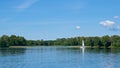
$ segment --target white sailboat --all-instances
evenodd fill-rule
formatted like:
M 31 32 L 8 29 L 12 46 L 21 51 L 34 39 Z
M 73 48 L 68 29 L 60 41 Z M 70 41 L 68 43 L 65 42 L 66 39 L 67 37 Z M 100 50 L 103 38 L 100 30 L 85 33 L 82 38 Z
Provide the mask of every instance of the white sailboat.
M 82 40 L 82 46 L 79 48 L 85 48 L 84 40 Z
M 80 47 L 82 51 L 82 62 L 84 66 L 84 59 L 85 55 L 84 57 L 85 47 L 84 40 L 82 40 L 82 46 Z

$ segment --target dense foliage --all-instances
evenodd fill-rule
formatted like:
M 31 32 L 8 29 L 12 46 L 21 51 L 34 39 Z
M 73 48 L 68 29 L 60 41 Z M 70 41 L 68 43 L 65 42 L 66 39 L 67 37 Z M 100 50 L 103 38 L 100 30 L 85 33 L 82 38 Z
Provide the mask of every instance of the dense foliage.
M 25 46 L 27 43 L 25 42 L 27 42 L 25 38 L 20 36 L 12 35 L 10 37 L 6 35 L 2 35 L 4 36 L 0 37 L 0 47 L 8 47 L 14 45 L 15 46 L 19 46 L 17 45 L 21 46 Z
M 4 34 L 1 38 L 0 36 L 0 47 L 4 47 L 15 46 L 53 46 L 53 45 L 57 46 L 61 45 L 68 46 L 78 46 L 82 45 L 82 42 L 80 41 L 84 40 L 85 41 L 85 45 L 87 46 L 94 47 L 102 48 L 101 47 L 107 48 L 111 46 L 112 47 L 120 47 L 120 36 L 116 35 L 110 36 L 107 35 L 100 37 L 95 36 L 97 37 L 81 37 L 67 38 L 59 38 L 55 40 L 44 40 L 46 41 L 42 40 L 27 40 L 23 37 L 14 35 L 9 36 L 5 35 Z

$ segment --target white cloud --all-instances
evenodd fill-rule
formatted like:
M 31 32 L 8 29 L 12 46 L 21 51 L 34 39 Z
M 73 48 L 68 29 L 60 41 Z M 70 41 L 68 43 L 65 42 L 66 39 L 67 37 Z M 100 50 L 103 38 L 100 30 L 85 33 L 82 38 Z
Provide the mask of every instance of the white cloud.
M 77 28 L 79 31 L 80 27 L 81 26 L 76 26 L 76 30 Z
M 114 16 L 115 17 L 112 17 L 116 19 L 120 17 L 118 16 Z
M 105 20 L 105 21 L 102 21 L 99 24 L 101 25 L 108 28 L 107 29 L 111 30 L 111 31 L 120 31 L 120 26 L 116 24 L 116 25 L 114 25 L 115 23 L 114 21 L 111 21 L 111 20 Z M 116 17 L 117 18 L 117 17 Z M 116 26 L 117 25 L 117 26 Z
M 23 10 L 28 8 L 34 4 L 35 3 L 39 1 L 40 0 L 28 0 L 24 2 L 17 7 L 18 10 Z
M 116 23 L 114 21 L 108 20 L 104 20 L 106 21 L 102 21 L 101 20 L 100 25 L 107 27 L 110 27 L 114 25 Z

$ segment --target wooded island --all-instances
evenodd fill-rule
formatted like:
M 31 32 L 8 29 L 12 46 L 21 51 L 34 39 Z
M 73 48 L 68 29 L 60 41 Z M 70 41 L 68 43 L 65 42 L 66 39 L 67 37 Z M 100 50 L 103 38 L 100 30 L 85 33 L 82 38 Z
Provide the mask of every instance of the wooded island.
M 97 36 L 93 37 L 79 37 L 65 38 L 59 38 L 55 40 L 26 40 L 24 37 L 20 36 L 13 35 L 9 36 L 8 35 L 4 35 L 0 37 L 0 47 L 4 47 L 17 46 L 81 46 L 82 44 L 82 42 L 80 41 L 84 40 L 85 42 L 85 46 L 90 46 L 90 48 L 96 47 L 99 48 L 107 48 L 112 47 L 119 48 L 120 46 L 120 36 L 116 35 L 109 36 L 107 35 L 100 37 Z

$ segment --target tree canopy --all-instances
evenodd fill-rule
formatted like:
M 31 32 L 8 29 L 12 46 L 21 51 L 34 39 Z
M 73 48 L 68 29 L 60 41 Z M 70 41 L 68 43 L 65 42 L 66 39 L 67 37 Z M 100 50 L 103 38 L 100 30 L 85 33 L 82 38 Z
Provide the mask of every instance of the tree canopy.
M 120 47 L 120 36 L 116 35 L 110 36 L 106 35 L 101 37 L 96 36 L 94 37 L 79 37 L 65 38 L 59 38 L 55 40 L 42 40 L 44 39 L 38 40 L 26 40 L 24 37 L 20 36 L 13 35 L 9 36 L 8 35 L 4 35 L 0 37 L 0 47 L 4 47 L 15 46 L 78 46 L 82 45 L 82 42 L 80 41 L 84 40 L 85 41 L 85 45 L 88 46 L 92 47 L 91 48 L 95 47 L 102 48 L 100 47 L 109 48 L 110 46 L 113 47 Z
M 4 47 L 15 46 L 25 46 L 27 41 L 26 40 L 25 38 L 21 36 L 11 35 L 10 37 L 6 35 L 2 35 L 4 36 L 0 37 L 0 47 Z

